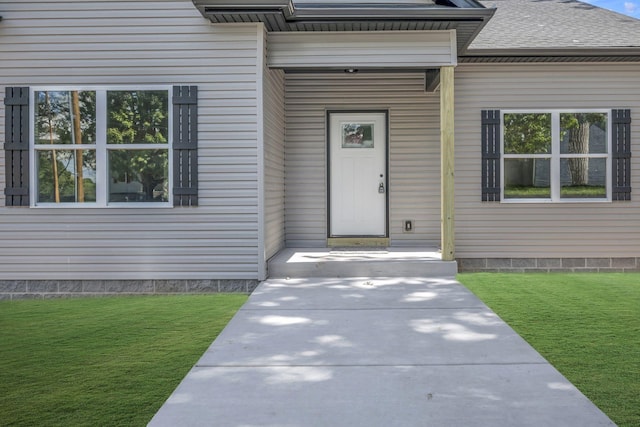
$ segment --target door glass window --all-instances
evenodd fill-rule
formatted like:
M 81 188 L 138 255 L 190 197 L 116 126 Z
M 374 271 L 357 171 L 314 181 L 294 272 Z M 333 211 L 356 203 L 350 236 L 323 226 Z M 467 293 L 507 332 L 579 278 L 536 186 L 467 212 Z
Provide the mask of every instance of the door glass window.
M 374 123 L 342 123 L 342 148 L 374 148 Z

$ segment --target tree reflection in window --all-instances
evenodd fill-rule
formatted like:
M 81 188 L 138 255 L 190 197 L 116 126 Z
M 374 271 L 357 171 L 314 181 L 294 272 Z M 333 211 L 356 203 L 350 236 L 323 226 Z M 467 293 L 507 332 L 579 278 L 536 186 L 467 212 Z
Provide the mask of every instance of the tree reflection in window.
M 505 112 L 503 118 L 503 130 L 504 152 L 503 157 L 504 199 L 547 199 L 556 201 L 560 199 L 607 199 L 608 119 L 608 112 L 569 112 L 553 111 L 549 112 L 515 113 Z
M 92 91 L 36 91 L 34 96 L 35 100 L 35 143 L 38 149 L 38 155 L 36 159 L 38 171 L 37 175 L 38 201 L 56 203 L 95 202 L 96 198 L 95 172 L 96 168 L 95 149 L 91 149 L 96 140 L 96 93 Z
M 36 195 L 36 203 L 97 203 L 101 205 L 112 202 L 169 202 L 169 146 L 170 140 L 169 117 L 169 90 L 107 90 L 34 90 L 34 155 Z
M 108 169 L 109 183 L 109 202 L 166 202 L 168 198 L 167 190 L 168 174 L 168 158 L 169 124 L 168 95 L 167 91 L 107 91 L 107 137 L 109 165 Z
M 560 113 L 560 151 L 562 159 L 560 168 L 561 184 L 561 198 L 601 198 L 606 197 L 606 163 L 605 158 L 591 158 L 588 154 L 607 154 L 607 115 L 603 113 Z
M 504 195 L 506 199 L 513 198 L 551 198 L 550 155 L 552 151 L 552 130 L 550 113 L 511 113 L 504 115 L 504 153 L 512 156 L 504 161 L 504 170 L 505 184 Z

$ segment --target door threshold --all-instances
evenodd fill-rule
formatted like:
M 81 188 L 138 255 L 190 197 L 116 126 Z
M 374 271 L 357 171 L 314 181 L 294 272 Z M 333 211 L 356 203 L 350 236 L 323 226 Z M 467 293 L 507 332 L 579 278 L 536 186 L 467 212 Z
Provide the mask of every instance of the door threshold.
M 362 247 L 379 247 L 385 248 L 389 246 L 389 238 L 385 237 L 332 237 L 327 239 L 327 246 L 330 248 L 341 247 L 339 248 Z

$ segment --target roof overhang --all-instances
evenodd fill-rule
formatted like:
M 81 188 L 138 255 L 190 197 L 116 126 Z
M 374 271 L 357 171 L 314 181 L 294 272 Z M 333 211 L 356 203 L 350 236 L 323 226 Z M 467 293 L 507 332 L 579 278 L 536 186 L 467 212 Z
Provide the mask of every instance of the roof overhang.
M 213 23 L 255 23 L 262 22 L 269 32 L 296 31 L 327 32 L 340 31 L 407 31 L 456 30 L 458 54 L 464 53 L 469 45 L 494 14 L 496 9 L 487 9 L 475 0 L 414 0 L 373 2 L 365 3 L 334 0 L 315 3 L 305 2 L 296 3 L 292 0 L 192 0 L 200 12 Z
M 511 63 L 516 62 L 520 63 L 529 62 L 640 62 L 640 47 L 619 47 L 617 48 L 568 48 L 524 49 L 471 49 L 466 52 L 465 55 L 458 58 L 459 62 L 464 63 Z

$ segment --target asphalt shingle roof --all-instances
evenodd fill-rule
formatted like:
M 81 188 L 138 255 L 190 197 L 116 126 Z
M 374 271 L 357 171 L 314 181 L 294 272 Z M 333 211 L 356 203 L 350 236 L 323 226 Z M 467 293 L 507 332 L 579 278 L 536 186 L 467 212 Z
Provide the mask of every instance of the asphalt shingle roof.
M 590 49 L 640 47 L 640 20 L 636 19 L 575 0 L 482 0 L 481 3 L 488 8 L 497 8 L 497 12 L 469 47 L 468 53 L 472 54 L 476 51 L 484 50 L 559 49 Z

